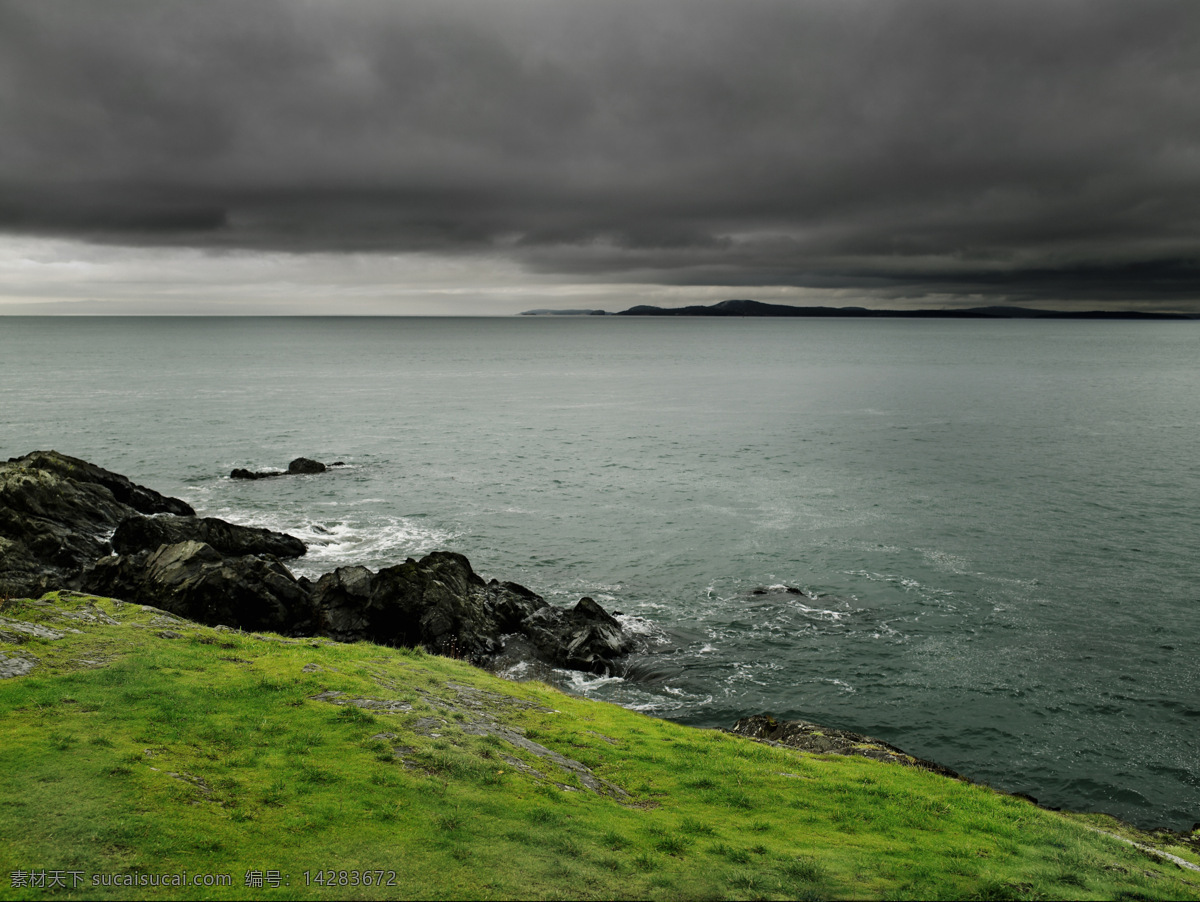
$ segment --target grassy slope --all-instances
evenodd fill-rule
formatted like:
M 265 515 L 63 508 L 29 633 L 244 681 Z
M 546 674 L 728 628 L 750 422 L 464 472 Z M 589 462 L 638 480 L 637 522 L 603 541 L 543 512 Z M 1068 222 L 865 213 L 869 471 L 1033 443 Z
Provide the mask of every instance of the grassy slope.
M 654 719 L 618 707 L 570 697 L 544 685 L 507 683 L 457 661 L 406 650 L 250 635 L 174 621 L 149 608 L 65 594 L 5 603 L 0 616 L 80 632 L 0 647 L 0 653 L 36 655 L 40 665 L 29 675 L 0 681 L 0 898 L 46 898 L 46 890 L 11 888 L 12 871 L 47 869 L 81 872 L 89 883 L 55 898 L 104 896 L 90 884 L 91 874 L 231 874 L 228 889 L 111 889 L 112 897 L 731 898 L 1200 898 L 1200 874 L 1186 871 L 1019 799 L 920 771 L 856 758 L 820 757 Z M 578 774 L 509 741 L 520 733 L 629 793 L 627 799 L 587 790 Z M 305 884 L 321 869 L 395 871 L 395 887 Z M 277 871 L 291 885 L 246 889 L 246 871 Z

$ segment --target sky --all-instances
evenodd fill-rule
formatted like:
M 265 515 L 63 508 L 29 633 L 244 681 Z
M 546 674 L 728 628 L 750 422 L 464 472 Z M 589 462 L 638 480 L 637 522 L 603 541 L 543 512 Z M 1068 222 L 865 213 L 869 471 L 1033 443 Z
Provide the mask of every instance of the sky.
M 1055 309 L 1128 309 L 1200 313 L 1200 5 L 1190 0 L 937 2 L 820 0 L 108 0 L 0 0 L 0 313 L 509 314 L 532 308 L 625 308 L 638 304 L 681 306 L 738 298 L 804 305 L 945 308 L 1006 304 Z

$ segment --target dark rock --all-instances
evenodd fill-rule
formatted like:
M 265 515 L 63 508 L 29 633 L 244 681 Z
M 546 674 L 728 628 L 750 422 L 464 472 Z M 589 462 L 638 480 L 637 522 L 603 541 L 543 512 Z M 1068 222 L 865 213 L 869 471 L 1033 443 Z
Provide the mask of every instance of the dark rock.
M 286 471 L 252 471 L 242 468 L 236 468 L 230 472 L 230 478 L 237 479 L 253 480 L 277 477 L 287 475 L 296 475 L 317 474 L 325 472 L 327 468 L 325 464 L 308 458 L 300 457 L 290 462 Z
M 84 590 L 162 608 L 172 614 L 209 625 L 224 625 L 245 630 L 267 630 L 287 634 L 311 635 L 320 624 L 309 590 L 276 559 L 256 556 L 224 557 L 210 545 L 193 540 L 159 547 L 156 551 L 102 558 L 82 577 Z
M 327 468 L 323 463 L 303 457 L 292 460 L 289 464 L 287 470 L 287 474 L 315 474 L 325 472 Z
M 260 479 L 269 478 L 287 475 L 284 471 L 251 471 L 241 468 L 236 468 L 230 472 L 230 478 L 235 479 L 255 480 Z
M 76 483 L 85 483 L 106 488 L 118 503 L 129 506 L 138 513 L 147 514 L 169 513 L 179 515 L 194 515 L 195 511 L 185 502 L 179 499 L 165 496 L 153 490 L 133 483 L 126 477 L 104 469 L 88 462 L 52 451 L 36 451 L 22 457 L 9 459 L 8 464 L 54 474 Z
M 857 755 L 881 761 L 919 768 L 957 779 L 963 779 L 958 773 L 937 763 L 913 756 L 890 744 L 864 735 L 803 721 L 779 721 L 767 713 L 739 719 L 730 732 L 819 754 Z
M 237 556 L 251 554 L 290 558 L 304 556 L 307 548 L 301 540 L 290 535 L 265 529 L 237 525 L 215 518 L 177 517 L 173 516 L 145 517 L 135 516 L 122 522 L 110 540 L 114 550 L 120 554 L 130 554 L 142 551 L 152 551 L 165 544 L 174 544 L 188 540 L 206 543 L 222 554 Z
M 569 610 L 555 607 L 530 590 L 513 582 L 482 581 L 462 554 L 436 551 L 418 561 L 412 559 L 374 574 L 364 567 L 341 568 L 320 578 L 313 593 L 314 604 L 322 611 L 326 634 L 342 641 L 370 641 L 385 645 L 422 646 L 434 652 L 486 663 L 495 660 L 509 643 L 547 665 L 607 674 L 615 669 L 615 662 L 634 646 L 617 621 L 588 597 Z
M 585 597 L 573 608 L 565 609 L 545 604 L 520 623 L 519 631 L 531 641 L 541 659 L 553 665 L 607 675 L 615 671 L 617 659 L 633 650 L 634 642 L 624 631 L 618 622 L 591 598 Z
M 320 578 L 314 591 L 314 601 L 322 611 L 328 636 L 344 641 L 370 641 L 385 645 L 423 646 L 435 652 L 478 661 L 500 649 L 500 629 L 495 612 L 499 606 L 507 613 L 518 605 L 509 590 L 485 584 L 463 555 L 450 552 L 434 552 L 417 561 L 411 559 L 398 566 L 383 569 L 375 574 L 363 567 L 341 568 Z
M 108 536 L 120 522 L 137 514 L 195 514 L 191 507 L 179 499 L 169 498 L 88 462 L 51 451 L 38 451 L 0 464 L 0 593 L 30 595 L 68 584 L 82 567 L 110 551 Z

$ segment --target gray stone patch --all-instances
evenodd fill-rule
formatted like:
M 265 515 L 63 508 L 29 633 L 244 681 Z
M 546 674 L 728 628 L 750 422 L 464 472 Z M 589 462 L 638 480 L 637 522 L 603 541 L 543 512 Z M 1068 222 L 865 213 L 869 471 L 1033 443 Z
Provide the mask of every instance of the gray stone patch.
M 314 663 L 310 663 L 301 668 L 301 672 L 308 673 L 320 672 L 324 669 Z
M 349 704 L 361 709 L 377 711 L 384 713 L 399 713 L 411 711 L 411 704 L 397 700 L 392 700 L 365 698 L 355 698 L 344 701 L 333 702 L 337 704 Z
M 528 764 L 520 759 L 507 755 L 501 755 L 501 758 L 510 766 L 519 772 L 538 780 L 545 779 L 544 775 Z
M 344 692 L 334 690 L 328 690 L 310 697 L 313 700 L 329 702 L 336 705 L 351 705 L 362 709 L 387 713 L 402 713 L 411 711 L 412 707 L 409 703 L 393 699 L 353 698 L 346 697 Z
M 109 616 L 97 607 L 92 606 L 85 610 L 72 611 L 60 610 L 58 613 L 59 617 L 71 620 L 85 622 L 91 624 L 98 623 L 102 623 L 106 625 L 118 625 L 119 622 Z
M 382 732 L 369 737 L 369 741 L 389 741 L 398 738 L 398 734 L 390 732 Z
M 36 624 L 4 617 L 0 617 L 0 630 L 8 635 L 15 633 L 27 637 L 23 638 L 9 639 L 5 636 L 5 641 L 20 642 L 27 641 L 28 638 L 37 638 L 52 641 L 64 638 L 66 632 L 79 633 L 79 630 L 71 629 L 62 632 Z
M 182 634 L 169 630 L 163 630 L 155 634 L 159 637 L 165 639 L 175 639 L 182 638 Z
M 576 777 L 583 786 L 594 793 L 619 798 L 627 798 L 628 794 L 621 788 L 598 777 L 587 767 L 579 762 L 564 756 L 527 738 L 520 732 L 495 722 L 477 721 L 473 723 L 465 723 L 461 726 L 464 732 L 473 735 L 494 735 L 513 746 L 524 750 L 555 765 L 563 771 Z M 570 789 L 571 787 L 560 784 L 561 788 Z
M 417 691 L 446 718 L 463 715 L 457 725 L 465 734 L 477 736 L 495 736 L 512 746 L 551 764 L 565 773 L 575 777 L 588 791 L 620 800 L 629 799 L 628 793 L 620 787 L 595 775 L 588 767 L 529 739 L 520 731 L 497 722 L 490 712 L 498 707 L 513 707 L 559 713 L 536 703 L 451 682 L 446 687 L 455 690 L 459 705 L 439 698 L 424 690 Z M 331 690 L 310 697 L 314 700 L 326 701 L 339 705 L 352 704 L 358 707 L 388 713 L 412 710 L 410 704 L 396 700 L 348 698 L 340 691 Z M 434 716 L 426 716 L 417 720 L 411 727 L 413 732 L 431 738 L 440 738 L 451 726 L 449 720 Z M 566 791 L 578 791 L 573 787 L 550 779 L 536 769 L 515 757 L 502 755 L 503 759 L 518 771 L 541 781 L 547 781 Z M 403 758 L 413 750 L 397 748 L 393 751 Z M 608 737 L 600 737 L 612 743 Z
M 184 620 L 165 613 L 163 613 L 153 617 L 150 621 L 150 626 L 159 627 L 180 627 L 187 626 L 188 622 Z
M 433 717 L 422 717 L 412 727 L 413 731 L 426 736 L 434 738 L 440 737 L 441 733 L 432 731 L 446 727 L 446 721 Z
M 0 679 L 22 676 L 30 672 L 36 665 L 37 659 L 32 656 L 28 658 L 15 656 L 11 656 L 0 653 Z
M 200 777 L 186 773 L 168 772 L 167 775 L 193 787 L 201 793 L 205 799 L 211 799 L 213 792 L 212 788 Z

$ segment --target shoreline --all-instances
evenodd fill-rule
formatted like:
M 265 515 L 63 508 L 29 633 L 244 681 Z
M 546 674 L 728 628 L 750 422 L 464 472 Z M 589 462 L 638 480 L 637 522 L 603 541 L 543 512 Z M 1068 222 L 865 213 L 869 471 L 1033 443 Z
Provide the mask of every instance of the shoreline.
M 465 557 L 442 552 L 374 573 L 362 567 L 340 567 L 314 581 L 290 576 L 278 557 L 304 554 L 302 543 L 290 536 L 205 518 L 194 522 L 186 535 L 162 531 L 192 510 L 184 501 L 166 498 L 123 477 L 77 459 L 42 451 L 9 461 L 7 466 L 41 455 L 47 471 L 75 469 L 88 474 L 118 505 L 130 502 L 157 508 L 148 514 L 122 508 L 112 515 L 121 521 L 104 544 L 117 553 L 81 566 L 73 576 L 53 567 L 42 571 L 42 580 L 58 575 L 61 586 L 102 593 L 114 588 L 128 588 L 127 599 L 163 606 L 163 592 L 241 566 L 234 582 L 211 581 L 197 597 L 183 595 L 172 611 L 181 617 L 199 611 L 199 622 L 251 629 L 291 628 L 294 635 L 322 635 L 341 640 L 369 639 L 380 644 L 415 644 L 483 665 L 508 651 L 512 660 L 534 661 L 552 669 L 558 666 L 609 674 L 634 645 L 610 614 L 585 596 L 573 610 L 554 607 L 521 585 L 478 578 Z M 422 583 L 422 592 L 434 584 L 455 586 L 458 597 L 438 599 L 444 630 L 411 633 L 394 630 L 380 642 L 365 629 L 359 613 L 364 606 L 391 598 L 405 604 L 404 596 L 372 594 L 373 581 L 393 582 L 402 576 Z M 974 783 L 941 764 L 916 758 L 900 748 L 865 735 L 798 720 L 781 722 L 791 746 L 817 752 L 859 755 L 910 764 Z M 307 620 L 268 618 L 245 622 L 213 606 L 215 596 L 244 598 L 263 591 L 280 603 L 307 603 L 302 594 L 279 593 L 281 582 L 288 591 L 319 592 L 322 602 L 315 607 L 324 626 L 313 629 L 314 609 L 310 606 Z M 569 656 L 564 652 L 586 634 L 594 653 Z M 520 635 L 510 629 L 538 612 L 544 621 Z M 488 630 L 477 629 L 480 618 L 492 617 Z M 1036 803 L 1034 796 L 1017 790 L 1012 794 Z M 60 524 L 68 533 L 81 531 L 78 526 Z M 775 741 L 757 725 L 758 737 Z M 89 553 L 99 547 L 93 542 L 82 547 Z M 421 609 L 414 619 L 419 621 L 430 612 Z M 496 611 L 504 612 L 507 619 L 497 622 Z

